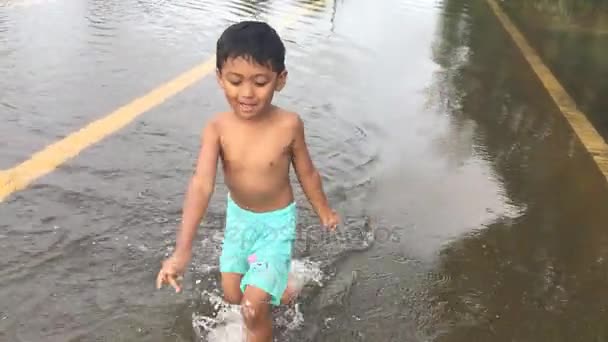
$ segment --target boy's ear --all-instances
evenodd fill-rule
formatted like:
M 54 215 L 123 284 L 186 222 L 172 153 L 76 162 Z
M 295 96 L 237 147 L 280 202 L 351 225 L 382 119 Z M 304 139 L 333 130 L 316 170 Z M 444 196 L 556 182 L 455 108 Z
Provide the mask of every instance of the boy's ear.
M 283 70 L 278 76 L 277 82 L 276 91 L 280 91 L 284 88 L 286 84 L 287 78 L 288 73 L 287 70 Z

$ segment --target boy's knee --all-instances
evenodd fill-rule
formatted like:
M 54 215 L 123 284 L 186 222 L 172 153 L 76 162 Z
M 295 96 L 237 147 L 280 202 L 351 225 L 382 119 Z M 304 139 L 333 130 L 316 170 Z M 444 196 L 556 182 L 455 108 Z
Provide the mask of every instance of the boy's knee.
M 222 273 L 221 278 L 223 293 L 223 298 L 227 303 L 237 305 L 241 302 L 243 295 L 240 288 L 240 282 L 243 275 L 236 273 Z
M 281 298 L 280 303 L 283 305 L 289 305 L 294 301 L 294 297 L 295 297 L 293 294 L 286 290 L 283 294 Z
M 248 298 L 243 298 L 241 302 L 241 312 L 247 326 L 250 327 L 257 325 L 260 321 L 266 318 L 267 312 L 265 309 L 267 305 L 266 303 L 252 303 Z
M 235 305 L 241 304 L 242 298 L 243 297 L 241 293 L 240 292 L 236 293 L 230 292 L 228 292 L 224 294 L 224 299 L 227 303 Z

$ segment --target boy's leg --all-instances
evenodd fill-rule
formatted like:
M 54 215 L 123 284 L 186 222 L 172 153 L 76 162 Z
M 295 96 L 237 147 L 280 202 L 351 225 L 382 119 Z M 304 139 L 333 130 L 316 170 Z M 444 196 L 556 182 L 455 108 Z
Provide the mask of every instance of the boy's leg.
M 241 304 L 241 308 L 243 316 L 247 329 L 247 342 L 272 342 L 272 320 L 270 308 L 270 295 L 263 290 L 253 286 L 247 286 L 244 293 Z
M 228 195 L 227 203 L 226 220 L 226 225 L 224 237 L 222 244 L 222 251 L 219 259 L 222 287 L 224 294 L 224 300 L 231 304 L 240 304 L 243 293 L 241 282 L 244 274 L 248 271 L 249 267 L 247 259 L 249 252 L 256 238 L 256 234 L 255 230 L 251 229 L 251 223 L 247 218 L 242 215 L 241 211 Z
M 295 240 L 296 216 L 295 202 L 284 209 L 265 215 L 264 219 L 256 222 L 262 233 L 251 248 L 252 253 L 249 258 L 250 266 L 241 283 L 241 288 L 244 293 L 246 285 L 251 285 L 266 292 L 270 296 L 269 300 L 272 305 L 286 304 L 292 301 L 297 293 L 297 286 L 289 285 L 297 285 L 290 276 L 292 251 Z
M 281 298 L 281 304 L 285 305 L 290 304 L 296 299 L 299 294 L 301 287 L 300 285 L 296 284 L 295 279 L 290 275 L 288 280 L 287 287 L 283 293 L 282 297 Z
M 235 253 L 233 248 L 226 248 L 228 247 L 233 247 L 225 243 L 221 256 L 220 254 L 220 265 L 221 283 L 225 301 L 231 304 L 240 304 L 243 292 L 241 284 L 243 276 L 248 270 L 249 267 L 246 260 L 246 256 Z
M 221 280 L 222 288 L 224 295 L 224 300 L 231 304 L 240 304 L 242 299 L 243 295 L 240 288 L 240 283 L 243 275 L 239 273 L 229 272 L 221 272 Z

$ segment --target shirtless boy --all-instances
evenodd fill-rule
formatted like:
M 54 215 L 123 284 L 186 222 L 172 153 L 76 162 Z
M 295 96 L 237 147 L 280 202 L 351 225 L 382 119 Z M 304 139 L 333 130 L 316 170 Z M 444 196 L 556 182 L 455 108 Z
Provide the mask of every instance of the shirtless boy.
M 192 244 L 198 227 L 205 213 L 214 190 L 218 159 L 222 162 L 225 181 L 228 188 L 225 235 L 220 258 L 220 268 L 224 298 L 229 303 L 240 304 L 247 329 L 247 341 L 272 341 L 271 306 L 288 302 L 292 294 L 287 286 L 296 226 L 296 206 L 288 172 L 292 164 L 304 192 L 324 227 L 335 230 L 340 218 L 330 207 L 322 186 L 321 178 L 312 161 L 306 144 L 303 123 L 298 114 L 286 111 L 272 104 L 273 95 L 285 86 L 287 74 L 284 64 L 285 48 L 278 34 L 265 23 L 248 21 L 235 24 L 226 29 L 217 42 L 217 80 L 224 92 L 232 111 L 217 114 L 207 122 L 202 132 L 201 146 L 195 170 L 185 196 L 182 221 L 173 255 L 163 262 L 156 281 L 159 289 L 165 282 L 181 292 L 179 280 L 191 259 Z

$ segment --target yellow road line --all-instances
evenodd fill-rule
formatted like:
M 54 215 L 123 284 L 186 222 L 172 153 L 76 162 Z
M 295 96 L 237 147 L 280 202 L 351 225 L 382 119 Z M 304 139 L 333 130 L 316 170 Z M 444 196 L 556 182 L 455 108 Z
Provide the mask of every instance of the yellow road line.
M 601 136 L 589 121 L 584 113 L 577 109 L 576 103 L 566 91 L 525 38 L 501 8 L 499 4 L 494 0 L 487 0 L 487 2 L 502 25 L 511 37 L 521 51 L 523 55 L 561 112 L 568 122 L 580 141 L 592 157 L 601 172 L 608 182 L 608 146 Z
M 26 161 L 10 169 L 0 172 L 0 202 L 4 201 L 11 194 L 25 188 L 38 178 L 47 174 L 85 149 L 124 127 L 145 112 L 156 106 L 195 83 L 213 71 L 215 67 L 215 56 L 183 73 L 172 80 L 158 87 L 142 97 L 138 98 L 100 119 L 89 124 L 78 131 L 50 145 L 33 155 Z M 312 10 L 319 7 L 318 3 L 324 3 L 320 0 L 298 8 L 294 13 L 301 13 L 307 10 Z M 297 15 L 293 13 L 280 22 L 277 28 L 279 30 L 296 19 Z
M 215 59 L 212 58 L 155 89 L 142 97 L 138 98 L 97 121 L 93 122 L 76 132 L 32 155 L 30 159 L 9 170 L 0 173 L 0 201 L 4 200 L 10 194 L 24 188 L 36 179 L 50 172 L 69 159 L 75 156 L 86 148 L 127 125 L 140 115 L 191 85 L 213 70 Z

